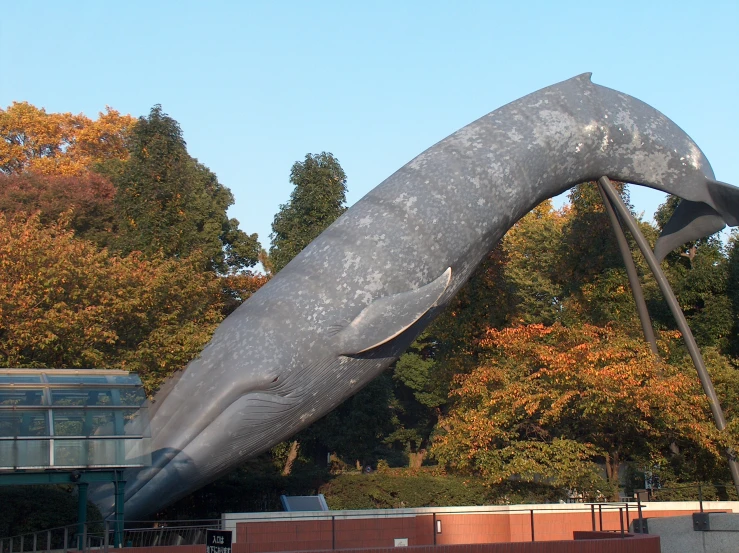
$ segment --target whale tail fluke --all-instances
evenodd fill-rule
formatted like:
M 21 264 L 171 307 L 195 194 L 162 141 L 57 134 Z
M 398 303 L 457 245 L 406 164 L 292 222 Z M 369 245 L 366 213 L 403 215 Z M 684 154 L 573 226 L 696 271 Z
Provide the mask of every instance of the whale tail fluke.
M 739 188 L 723 182 L 708 179 L 706 185 L 711 198 L 727 225 L 734 227 L 739 225 Z
M 669 252 L 688 242 L 709 236 L 723 229 L 726 225 L 733 226 L 739 225 L 739 188 L 713 179 L 706 179 L 706 190 L 715 208 L 706 203 L 697 201 L 681 200 L 670 219 L 663 229 L 660 237 L 655 245 L 654 252 L 658 260 L 662 261 Z
M 705 203 L 682 200 L 678 205 L 673 214 L 663 229 L 661 235 L 655 244 L 654 253 L 660 263 L 671 251 L 688 242 L 708 236 L 723 229 L 726 225 L 724 218 L 711 207 Z

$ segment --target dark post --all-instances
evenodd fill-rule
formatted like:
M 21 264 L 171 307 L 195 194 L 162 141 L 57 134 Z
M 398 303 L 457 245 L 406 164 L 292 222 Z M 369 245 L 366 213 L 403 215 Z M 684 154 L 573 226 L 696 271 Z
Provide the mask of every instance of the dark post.
M 535 540 L 534 518 L 534 513 L 533 509 L 531 510 L 530 511 L 530 516 L 531 536 L 531 541 L 534 542 Z
M 432 525 L 433 541 L 433 545 L 436 546 L 437 545 L 436 526 L 436 513 L 432 513 Z
M 626 525 L 627 529 L 630 525 L 629 514 L 629 505 L 627 501 L 625 504 L 626 523 Z
M 643 525 L 642 510 L 641 501 L 641 496 L 637 491 L 638 516 L 638 520 L 639 522 L 637 531 L 638 533 L 642 533 Z
M 109 532 L 110 530 L 109 525 L 109 521 L 105 519 L 104 524 L 103 549 L 104 553 L 108 553 L 109 543 Z
M 336 541 L 335 520 L 335 516 L 331 516 L 332 530 L 332 549 L 336 549 Z
M 596 526 L 595 509 L 595 505 L 591 503 L 591 513 L 592 527 L 592 531 L 595 532 L 596 530 Z
M 88 482 L 80 482 L 77 484 L 78 490 L 78 506 L 77 543 L 77 549 L 81 551 L 84 547 L 84 531 L 86 527 L 87 503 Z
M 599 515 L 600 531 L 603 531 L 603 527 L 602 508 L 602 504 L 599 504 L 598 507 Z
M 33 552 L 36 553 L 37 549 L 37 533 L 34 532 L 33 537 Z
M 621 537 L 624 538 L 624 527 L 623 512 L 623 508 L 619 506 L 619 517 L 620 523 Z
M 702 486 L 700 482 L 698 485 L 699 504 L 701 513 L 704 512 L 703 505 L 702 490 Z
M 124 505 L 125 481 L 120 479 L 120 472 L 116 470 L 115 481 L 115 509 L 114 532 L 114 547 L 121 548 L 123 540 Z
M 46 551 L 49 552 L 51 551 L 51 530 L 47 531 L 47 544 Z

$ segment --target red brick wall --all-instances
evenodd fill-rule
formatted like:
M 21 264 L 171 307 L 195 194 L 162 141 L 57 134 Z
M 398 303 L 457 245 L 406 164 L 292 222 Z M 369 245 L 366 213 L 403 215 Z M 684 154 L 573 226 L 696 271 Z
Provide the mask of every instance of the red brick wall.
M 513 543 L 502 543 L 463 545 L 420 546 L 405 548 L 405 553 L 660 553 L 660 541 L 658 536 L 635 536 L 622 539 L 586 539 L 574 541 L 525 542 Z M 372 548 L 361 550 L 361 553 L 398 553 L 398 548 Z M 355 550 L 326 550 L 312 553 L 359 553 Z M 243 551 L 234 549 L 234 553 L 244 553 Z
M 607 535 L 597 532 L 580 532 L 577 540 L 537 542 L 497 543 L 462 545 L 426 545 L 410 546 L 401 550 L 407 553 L 660 553 L 660 542 L 658 536 L 629 536 L 624 539 L 602 539 L 615 538 L 613 534 Z M 205 545 L 177 546 L 126 548 L 119 549 L 120 553 L 205 553 Z M 281 541 L 262 541 L 260 546 L 244 543 L 233 543 L 232 548 L 233 553 L 253 553 L 253 551 L 279 551 L 279 549 L 262 549 L 261 547 L 273 547 Z M 399 548 L 392 547 L 371 547 L 363 549 L 360 553 L 399 553 Z M 330 544 L 319 550 L 309 549 L 313 553 L 359 553 L 345 549 L 332 549 Z M 312 538 L 311 533 L 316 531 L 296 527 L 292 528 L 284 527 L 288 534 L 294 532 L 302 537 Z M 314 540 L 319 542 L 326 539 L 324 530 L 324 535 Z M 284 541 L 282 543 L 293 544 L 296 542 Z M 407 529 L 401 525 L 395 529 Z M 360 532 L 367 531 L 367 527 L 363 527 Z M 430 519 L 432 517 L 417 517 Z M 425 519 L 424 524 L 428 525 Z
M 344 513 L 336 515 L 333 522 L 329 515 L 324 518 L 278 518 L 236 522 L 236 540 L 233 553 L 268 553 L 290 551 L 320 551 L 333 549 L 374 548 L 393 547 L 395 538 L 406 538 L 410 547 L 437 544 L 447 546 L 465 544 L 520 543 L 532 541 L 531 514 L 528 510 L 518 511 L 514 508 L 510 511 L 453 513 L 407 513 L 394 516 L 389 511 L 378 511 L 377 515 L 364 514 L 353 517 Z M 628 532 L 628 524 L 639 516 L 636 507 L 629 508 L 628 519 L 626 511 L 610 510 L 599 512 L 596 506 L 594 526 L 592 511 L 535 512 L 533 516 L 534 542 L 565 541 L 571 542 L 574 532 L 601 530 L 620 534 L 623 520 L 624 530 Z M 686 511 L 644 509 L 644 518 L 685 515 Z M 435 533 L 434 519 L 441 524 L 441 533 Z

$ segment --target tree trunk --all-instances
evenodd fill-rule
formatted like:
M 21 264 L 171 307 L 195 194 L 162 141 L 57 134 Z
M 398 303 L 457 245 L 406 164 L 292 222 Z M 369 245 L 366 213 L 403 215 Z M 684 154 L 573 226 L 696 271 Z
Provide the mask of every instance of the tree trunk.
M 283 476 L 287 476 L 291 474 L 292 468 L 294 463 L 297 458 L 299 449 L 299 441 L 293 441 L 290 446 L 290 449 L 288 453 L 282 473 Z
M 614 490 L 610 501 L 619 501 L 619 481 L 620 457 L 618 451 L 611 453 L 607 453 L 605 454 L 607 481 L 614 486 Z
M 426 449 L 421 449 L 417 452 L 409 452 L 409 469 L 420 469 L 422 465 L 426 453 Z

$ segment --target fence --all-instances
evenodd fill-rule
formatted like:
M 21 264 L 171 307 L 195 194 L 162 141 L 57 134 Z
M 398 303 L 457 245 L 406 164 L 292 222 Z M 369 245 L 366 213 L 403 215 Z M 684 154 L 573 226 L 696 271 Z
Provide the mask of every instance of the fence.
M 654 486 L 647 489 L 635 490 L 635 497 L 642 501 L 657 502 L 694 500 L 699 502 L 701 506 L 700 510 L 704 511 L 702 506 L 704 501 L 735 501 L 739 500 L 739 496 L 733 483 L 699 483 L 695 484 L 684 484 L 664 486 Z
M 236 553 L 394 546 L 396 538 L 410 545 L 438 545 L 532 541 L 571 540 L 574 531 L 607 531 L 626 538 L 630 525 L 638 532 L 643 527 L 640 521 L 644 516 L 670 516 L 704 510 L 704 503 L 716 499 L 733 498 L 736 494 L 732 484 L 693 484 L 644 490 L 632 501 L 613 503 L 547 504 L 525 506 L 505 506 L 432 508 L 301 513 L 268 513 L 226 514 L 222 520 L 143 522 L 127 521 L 122 541 L 123 547 L 149 547 L 204 544 L 206 529 L 225 529 L 234 531 Z M 100 521 L 86 524 L 80 535 L 75 525 L 0 539 L 0 553 L 25 553 L 71 549 L 107 549 L 113 546 L 113 524 Z M 672 504 L 661 509 L 658 503 L 693 497 L 697 502 L 678 510 Z M 650 501 L 649 511 L 645 513 L 644 501 Z M 718 510 L 714 503 L 705 510 Z
M 71 549 L 80 549 L 86 551 L 93 549 L 101 549 L 107 552 L 109 548 L 113 548 L 113 523 L 106 521 L 86 523 L 80 536 L 77 524 L 0 539 L 0 553 L 32 553 L 44 551 L 65 551 Z M 212 520 L 196 521 L 142 522 L 132 521 L 126 524 L 135 526 L 124 530 L 122 542 L 124 547 L 146 547 L 192 545 L 205 544 L 205 532 L 209 529 L 220 529 L 221 525 L 220 520 Z

